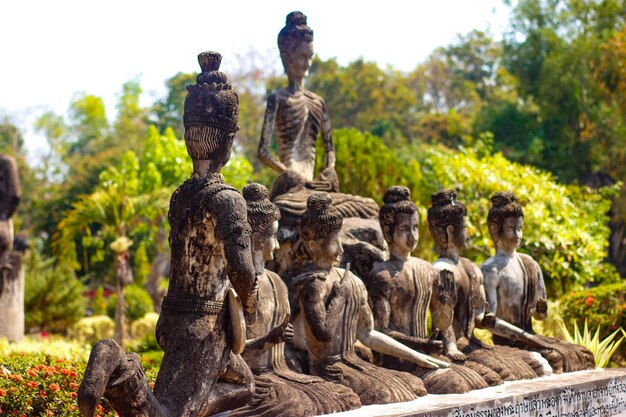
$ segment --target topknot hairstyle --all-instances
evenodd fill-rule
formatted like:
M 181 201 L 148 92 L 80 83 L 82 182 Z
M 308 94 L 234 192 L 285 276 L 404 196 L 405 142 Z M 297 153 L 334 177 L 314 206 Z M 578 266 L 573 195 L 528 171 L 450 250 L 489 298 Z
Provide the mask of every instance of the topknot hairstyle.
M 496 192 L 491 198 L 492 206 L 488 212 L 487 223 L 493 240 L 497 237 L 493 235 L 492 230 L 494 225 L 497 229 L 498 233 L 502 233 L 502 227 L 505 219 L 510 217 L 519 218 L 524 216 L 522 207 L 520 206 L 514 193 L 509 191 L 504 192 Z
M 268 200 L 268 190 L 264 185 L 256 183 L 250 183 L 243 188 L 243 195 L 247 205 L 247 214 L 248 220 L 253 232 L 263 234 L 269 231 L 274 222 L 280 220 L 280 213 L 278 207 Z
M 301 238 L 306 242 L 314 240 L 322 240 L 328 238 L 331 234 L 340 230 L 343 222 L 343 218 L 339 211 L 332 205 L 332 201 L 329 195 L 320 191 L 309 196 L 307 200 L 307 207 L 302 216 L 300 234 Z
M 431 195 L 432 206 L 428 210 L 428 223 L 431 234 L 436 244 L 440 250 L 446 249 L 448 245 L 447 231 L 446 230 L 448 226 L 458 227 L 463 219 L 467 214 L 466 206 L 455 198 L 457 197 L 455 190 L 441 190 Z
M 185 140 L 188 152 L 192 159 L 199 160 L 206 160 L 216 158 L 227 159 L 235 132 L 238 130 L 238 117 L 239 107 L 238 96 L 229 83 L 225 74 L 219 70 L 222 58 L 220 54 L 209 50 L 198 55 L 198 61 L 203 71 L 196 77 L 196 84 L 187 86 L 188 94 L 185 99 L 183 120 L 185 129 Z
M 278 38 L 278 46 L 281 53 L 286 51 L 294 45 L 300 42 L 306 42 L 310 43 L 313 42 L 313 32 L 310 27 L 307 26 L 307 16 L 297 10 L 288 14 L 286 18 L 286 24 L 279 33 Z
M 392 233 L 396 225 L 397 215 L 402 213 L 411 214 L 417 212 L 417 207 L 410 198 L 410 191 L 407 187 L 401 186 L 392 186 L 385 191 L 383 197 L 383 205 L 380 210 L 379 215 L 379 220 L 382 230 L 387 225 Z

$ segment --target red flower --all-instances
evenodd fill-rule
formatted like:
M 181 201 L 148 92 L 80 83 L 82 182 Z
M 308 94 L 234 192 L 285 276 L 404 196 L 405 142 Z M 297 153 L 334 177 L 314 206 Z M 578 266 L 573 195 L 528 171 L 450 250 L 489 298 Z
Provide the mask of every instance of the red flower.
M 73 382 L 69 384 L 70 388 L 70 389 L 75 390 L 80 386 L 76 383 Z
M 22 382 L 23 380 L 22 376 L 18 374 L 11 374 L 10 376 L 9 374 L 9 379 L 16 380 L 14 381 Z
M 28 375 L 32 377 L 36 377 L 37 376 L 37 372 L 36 370 L 32 368 L 27 371 Z
M 29 387 L 34 389 L 38 387 L 38 383 L 34 381 L 29 381 L 25 384 Z
M 39 397 L 43 398 L 47 397 L 47 395 L 46 391 L 42 390 L 40 390 L 39 393 Z
M 56 391 L 60 390 L 60 386 L 58 384 L 54 383 L 53 383 L 49 385 L 49 389 L 52 391 Z
M 70 395 L 71 398 L 77 398 L 77 393 L 75 392 L 71 392 Z
M 6 396 L 6 390 L 0 388 L 0 397 L 2 397 Z
M 588 296 L 585 300 L 585 304 L 588 306 L 591 306 L 595 300 L 596 299 L 592 296 Z

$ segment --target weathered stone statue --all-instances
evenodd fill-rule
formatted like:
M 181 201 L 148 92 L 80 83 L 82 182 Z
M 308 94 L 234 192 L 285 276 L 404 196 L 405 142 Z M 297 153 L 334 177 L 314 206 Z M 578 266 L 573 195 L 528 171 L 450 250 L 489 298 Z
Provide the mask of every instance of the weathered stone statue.
M 15 160 L 8 155 L 0 154 L 0 337 L 6 337 L 9 341 L 16 342 L 22 339 L 24 335 L 24 273 L 22 267 L 22 258 L 25 248 L 13 248 L 14 237 L 13 224 L 11 218 L 17 209 L 21 196 L 21 189 L 17 167 Z
M 280 174 L 270 192 L 270 199 L 279 207 L 282 216 L 279 234 L 281 249 L 276 255 L 275 270 L 281 273 L 290 266 L 299 251 L 297 234 L 301 217 L 306 207 L 307 198 L 313 191 L 329 191 L 334 207 L 346 218 L 376 219 L 378 207 L 372 199 L 340 193 L 338 179 L 335 170 L 335 154 L 328 111 L 322 98 L 304 88 L 304 84 L 313 58 L 313 32 L 307 25 L 307 17 L 300 12 L 291 12 L 286 19 L 286 25 L 278 34 L 278 44 L 283 65 L 289 81 L 289 85 L 270 94 L 267 100 L 266 110 L 258 152 L 259 160 Z M 324 165 L 318 176 L 314 178 L 316 142 L 320 133 L 324 147 Z M 369 252 L 367 263 L 382 258 L 381 248 L 374 246 L 364 248 Z M 277 140 L 278 158 L 272 155 L 270 148 L 273 131 Z M 363 224 L 352 225 L 351 220 L 346 223 L 346 229 L 361 228 Z M 347 252 L 352 253 L 351 247 L 347 247 Z
M 384 262 L 377 264 L 371 271 L 366 284 L 377 330 L 414 349 L 438 355 L 442 350 L 442 341 L 427 338 L 427 319 L 428 307 L 431 302 L 432 289 L 436 279 L 436 271 L 429 262 L 409 255 L 417 246 L 418 237 L 419 215 L 416 205 L 410 200 L 410 190 L 402 186 L 393 186 L 385 191 L 379 217 L 382 230 L 389 247 L 390 258 Z M 434 370 L 422 368 L 413 363 L 404 361 L 392 356 L 379 354 L 376 362 L 387 368 L 412 372 L 422 378 L 428 392 L 438 394 L 467 392 L 474 389 L 484 388 L 488 386 L 482 377 L 470 368 L 453 365 L 449 368 Z M 441 359 L 446 358 L 436 355 Z
M 513 380 L 534 378 L 551 372 L 549 366 L 541 357 L 522 350 L 506 347 L 493 347 L 485 345 L 476 338 L 473 333 L 475 327 L 486 328 L 506 338 L 517 338 L 526 337 L 532 340 L 532 336 L 496 317 L 484 308 L 486 301 L 482 274 L 479 268 L 468 259 L 461 256 L 462 251 L 467 248 L 468 238 L 466 223 L 467 210 L 464 204 L 456 199 L 456 193 L 452 190 L 443 190 L 432 195 L 432 206 L 428 211 L 429 228 L 438 248 L 440 257 L 433 264 L 439 275 L 431 307 L 433 327 L 441 329 L 445 355 L 474 369 L 483 375 L 488 382 L 495 383 L 493 376 L 484 373 L 484 366 L 496 372 L 501 380 Z M 483 365 L 480 369 L 476 364 Z
M 359 395 L 362 404 L 387 403 L 411 400 L 426 393 L 422 381 L 411 374 L 381 368 L 359 359 L 355 353 L 354 346 L 357 339 L 372 350 L 413 362 L 427 368 L 448 367 L 446 363 L 417 352 L 381 333 L 374 330 L 372 313 L 368 303 L 368 295 L 364 283 L 347 269 L 341 269 L 334 266 L 343 253 L 338 236 L 342 223 L 342 215 L 332 206 L 330 197 L 324 193 L 315 193 L 308 198 L 307 209 L 302 218 L 301 236 L 313 257 L 314 269 L 295 278 L 293 284 L 299 304 L 300 311 L 295 319 L 296 344 L 305 340 L 309 355 L 309 367 L 312 374 L 348 386 Z
M 105 396 L 121 416 L 205 416 L 244 405 L 253 397 L 253 375 L 239 354 L 245 346 L 245 328 L 241 304 L 247 315 L 253 317 L 256 304 L 256 280 L 251 253 L 251 236 L 244 199 L 235 189 L 224 183 L 220 170 L 228 160 L 234 135 L 238 126 L 238 98 L 228 82 L 226 75 L 219 71 L 221 56 L 213 51 L 198 55 L 202 71 L 197 78 L 197 84 L 188 86 L 184 118 L 186 146 L 193 161 L 194 173 L 172 195 L 168 217 L 171 228 L 170 237 L 172 264 L 168 292 L 164 300 L 156 331 L 157 339 L 165 353 L 153 392 L 149 389 L 137 355 L 125 353 L 112 339 L 102 340 L 94 346 L 78 394 L 78 404 L 83 416 L 93 416 L 100 398 Z
M 349 410 L 360 407 L 359 397 L 347 387 L 325 381 L 318 377 L 296 373 L 287 367 L 284 354 L 284 341 L 293 339 L 293 329 L 289 321 L 290 312 L 287 288 L 278 275 L 264 268 L 265 261 L 271 260 L 278 244 L 276 236 L 280 214 L 277 207 L 268 200 L 268 190 L 263 185 L 252 183 L 244 188 L 243 193 L 248 205 L 248 220 L 252 229 L 252 250 L 259 289 L 259 302 L 255 322 L 247 326 L 247 341 L 245 350 L 242 354 L 254 374 L 255 382 L 255 392 L 252 401 L 244 407 L 231 411 L 230 416 L 311 416 Z
M 595 368 L 595 363 L 592 353 L 581 346 L 567 343 L 558 339 L 534 335 L 531 319 L 542 320 L 547 317 L 547 307 L 545 286 L 541 269 L 537 262 L 529 255 L 518 253 L 517 249 L 521 243 L 523 227 L 523 209 L 517 202 L 515 195 L 510 192 L 497 192 L 491 198 L 492 206 L 488 214 L 488 223 L 489 231 L 496 247 L 496 254 L 487 260 L 481 267 L 485 280 L 486 295 L 490 311 L 498 317 L 524 330 L 543 342 L 543 347 L 529 344 L 523 340 L 511 341 L 494 335 L 494 342 L 501 344 L 512 344 L 539 351 L 548 361 L 556 373 Z

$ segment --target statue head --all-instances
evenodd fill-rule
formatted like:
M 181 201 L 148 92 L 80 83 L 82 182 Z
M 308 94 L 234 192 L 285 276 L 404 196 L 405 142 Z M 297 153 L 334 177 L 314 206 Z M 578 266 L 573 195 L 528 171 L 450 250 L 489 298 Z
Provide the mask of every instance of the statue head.
M 313 32 L 307 25 L 307 17 L 299 11 L 295 11 L 288 14 L 286 18 L 286 25 L 280 32 L 278 36 L 278 45 L 283 65 L 286 73 L 289 78 L 303 78 L 308 75 L 308 71 L 311 65 L 313 54 Z
M 328 194 L 321 192 L 310 195 L 307 200 L 307 207 L 301 218 L 300 235 L 313 259 L 315 262 L 319 260 L 331 264 L 340 260 L 343 252 L 338 236 L 343 223 L 343 218 L 339 211 L 332 206 L 332 200 Z
M 416 248 L 419 236 L 419 215 L 417 207 L 410 199 L 410 191 L 407 187 L 401 186 L 392 186 L 385 191 L 383 197 L 383 205 L 380 210 L 379 215 L 380 225 L 385 239 L 389 245 L 392 253 L 400 253 L 406 256 Z
M 262 251 L 264 260 L 268 261 L 273 259 L 274 252 L 279 246 L 275 236 L 278 229 L 278 221 L 280 218 L 280 213 L 276 205 L 269 201 L 268 196 L 268 189 L 263 185 L 256 183 L 250 183 L 243 188 L 243 195 L 247 203 L 247 218 L 252 230 L 252 251 Z
M 468 243 L 468 237 L 466 223 L 467 210 L 465 205 L 456 199 L 456 192 L 453 190 L 441 190 L 431 195 L 432 206 L 428 210 L 428 223 L 431 234 L 440 252 L 445 252 L 451 244 L 461 250 L 466 248 Z
M 184 103 L 184 113 L 185 141 L 189 155 L 195 161 L 209 160 L 222 166 L 228 161 L 235 133 L 238 129 L 238 96 L 232 88 L 225 74 L 219 71 L 222 56 L 218 53 L 209 51 L 199 54 L 198 59 L 202 72 L 197 76 L 195 85 L 187 86 L 188 94 Z
M 491 197 L 492 205 L 487 216 L 487 222 L 490 234 L 497 248 L 501 248 L 509 252 L 513 252 L 521 244 L 523 224 L 523 208 L 518 204 L 516 196 L 511 192 L 497 192 Z

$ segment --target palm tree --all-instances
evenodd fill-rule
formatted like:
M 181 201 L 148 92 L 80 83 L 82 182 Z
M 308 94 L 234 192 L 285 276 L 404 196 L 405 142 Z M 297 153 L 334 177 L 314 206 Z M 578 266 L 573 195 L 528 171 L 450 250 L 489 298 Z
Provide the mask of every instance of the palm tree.
M 80 268 L 76 251 L 76 238 L 87 236 L 101 243 L 101 247 L 108 248 L 112 251 L 115 259 L 115 283 L 117 298 L 115 314 L 115 340 L 123 346 L 125 331 L 124 317 L 125 308 L 123 287 L 132 281 L 132 273 L 130 268 L 131 250 L 133 243 L 129 237 L 138 226 L 145 223 L 159 225 L 164 221 L 171 189 L 165 187 L 156 189 L 146 193 L 139 193 L 139 168 L 137 164 L 127 170 L 122 161 L 120 168 L 110 168 L 101 175 L 101 184 L 90 195 L 82 195 L 63 216 L 54 239 L 53 246 L 60 261 L 68 261 L 76 269 Z M 85 268 L 89 263 L 85 260 Z

